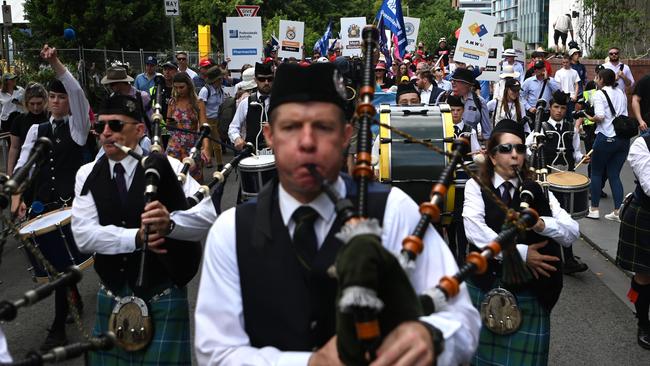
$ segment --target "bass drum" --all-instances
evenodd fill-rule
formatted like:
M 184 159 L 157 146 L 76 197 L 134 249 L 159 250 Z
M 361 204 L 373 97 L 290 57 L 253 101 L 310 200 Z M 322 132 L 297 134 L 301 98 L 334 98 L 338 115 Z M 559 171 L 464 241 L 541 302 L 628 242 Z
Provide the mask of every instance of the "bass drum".
M 419 144 L 409 142 L 405 138 L 385 127 L 380 126 L 379 169 L 379 180 L 383 183 L 390 184 L 403 190 L 418 204 L 430 200 L 430 193 L 434 183 L 438 180 L 444 167 L 448 164 L 448 158 Z M 442 104 L 438 106 L 423 105 L 411 106 L 380 105 L 380 122 L 400 130 L 418 139 L 422 139 L 447 152 L 451 151 L 451 143 L 444 143 L 442 138 L 453 138 L 453 123 L 448 104 Z M 451 221 L 455 198 L 455 190 L 452 185 L 448 191 L 443 214 L 443 225 Z

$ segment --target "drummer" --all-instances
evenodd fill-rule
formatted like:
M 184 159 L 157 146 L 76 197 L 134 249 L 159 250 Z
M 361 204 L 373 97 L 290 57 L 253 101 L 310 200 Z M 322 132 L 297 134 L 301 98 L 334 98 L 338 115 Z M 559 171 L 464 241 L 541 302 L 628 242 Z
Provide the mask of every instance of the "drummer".
M 12 212 L 19 217 L 27 216 L 32 217 L 71 204 L 74 196 L 74 176 L 83 162 L 93 160 L 88 146 L 92 141 L 88 139 L 90 129 L 89 112 L 89 104 L 83 90 L 77 81 L 57 57 L 57 50 L 45 44 L 41 50 L 40 56 L 49 63 L 57 76 L 48 85 L 48 109 L 50 113 L 50 121 L 32 126 L 28 131 L 14 172 L 21 168 L 27 161 L 37 139 L 44 136 L 49 138 L 54 146 L 48 159 L 43 163 L 31 184 L 32 190 L 26 191 L 21 198 L 18 194 L 12 198 Z M 55 295 L 55 316 L 45 341 L 41 346 L 41 351 L 45 352 L 55 347 L 65 345 L 67 341 L 65 325 L 68 312 L 67 289 L 57 289 Z M 75 284 L 72 288 L 72 296 L 79 311 L 84 307 Z M 56 268 L 62 272 L 66 268 Z M 25 203 L 30 205 L 29 212 Z
M 549 120 L 542 123 L 542 133 L 546 135 L 546 139 L 543 148 L 544 159 L 546 163 L 554 168 L 565 167 L 570 171 L 574 170 L 575 164 L 581 160 L 583 156 L 580 145 L 580 136 L 574 124 L 566 120 L 567 107 L 569 100 L 569 95 L 559 90 L 554 92 L 550 104 L 550 116 Z M 572 246 L 563 246 L 564 268 L 564 274 L 570 274 L 587 271 L 588 265 L 580 261 L 573 253 Z M 534 134 L 530 133 L 526 140 L 526 144 L 529 148 L 535 143 L 534 138 Z
M 481 149 L 477 136 L 477 132 L 475 128 L 470 125 L 465 123 L 463 119 L 464 109 L 464 104 L 461 98 L 453 95 L 448 95 L 446 102 L 450 106 L 452 118 L 454 126 L 454 138 L 465 137 L 470 140 L 471 153 L 479 153 Z M 469 155 L 465 160 L 472 160 Z
M 570 122 L 566 119 L 567 107 L 570 95 L 559 90 L 553 93 L 550 103 L 550 116 L 548 120 L 542 122 L 542 133 L 546 135 L 546 139 L 544 145 L 544 156 L 547 164 L 556 167 L 566 167 L 569 171 L 573 171 L 575 166 L 583 157 L 580 146 L 580 135 L 574 124 Z M 534 134 L 529 134 L 526 140 L 526 145 L 530 147 L 534 144 L 535 140 Z

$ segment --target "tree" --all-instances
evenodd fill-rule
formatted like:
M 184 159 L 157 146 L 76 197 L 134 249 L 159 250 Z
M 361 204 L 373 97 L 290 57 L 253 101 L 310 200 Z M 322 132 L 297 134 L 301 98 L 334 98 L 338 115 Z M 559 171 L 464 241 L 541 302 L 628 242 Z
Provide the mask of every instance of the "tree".
M 82 45 L 86 47 L 118 49 L 157 49 L 168 43 L 169 35 L 169 21 L 164 15 L 163 2 L 159 0 L 141 0 L 137 1 L 123 0 L 89 0 L 85 1 L 67 0 L 26 0 L 24 5 L 25 17 L 29 21 L 32 32 L 32 37 L 18 32 L 13 32 L 17 42 L 23 47 L 38 48 L 44 43 L 49 43 L 61 48 Z M 66 27 L 74 28 L 78 39 L 71 41 L 67 41 L 62 38 L 63 32 Z
M 411 16 L 421 18 L 418 40 L 423 42 L 426 49 L 433 50 L 438 46 L 438 41 L 441 37 L 445 37 L 450 46 L 456 43 L 455 32 L 461 25 L 464 13 L 452 8 L 447 0 L 430 0 L 424 1 L 411 10 Z

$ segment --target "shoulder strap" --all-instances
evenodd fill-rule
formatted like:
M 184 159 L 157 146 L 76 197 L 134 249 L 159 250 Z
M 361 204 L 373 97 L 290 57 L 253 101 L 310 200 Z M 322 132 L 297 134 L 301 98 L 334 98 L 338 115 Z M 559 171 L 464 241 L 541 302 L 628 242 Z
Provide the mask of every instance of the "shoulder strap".
M 473 100 L 475 105 L 478 110 L 479 114 L 482 114 L 482 105 L 481 101 L 476 92 L 472 92 L 472 94 Z
M 543 84 L 542 88 L 538 97 L 538 101 L 540 99 L 542 99 L 548 79 L 545 79 L 543 83 Z
M 647 149 L 650 151 L 650 135 L 647 135 L 642 138 L 645 140 L 645 141 Z
M 605 96 L 607 100 L 610 110 L 612 114 L 612 116 L 616 116 L 616 112 L 611 101 L 611 100 L 608 95 L 604 89 L 601 89 L 601 90 Z

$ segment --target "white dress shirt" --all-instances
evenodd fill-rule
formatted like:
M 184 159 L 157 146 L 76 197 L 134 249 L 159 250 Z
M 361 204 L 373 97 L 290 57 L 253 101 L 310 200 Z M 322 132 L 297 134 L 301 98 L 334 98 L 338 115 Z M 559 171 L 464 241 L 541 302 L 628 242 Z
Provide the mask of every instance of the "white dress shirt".
M 110 255 L 134 252 L 136 248 L 135 243 L 136 234 L 139 228 L 128 228 L 112 225 L 100 225 L 99 217 L 93 196 L 91 191 L 82 196 L 81 191 L 88 177 L 97 162 L 95 161 L 82 166 L 77 173 L 75 185 L 75 198 L 72 205 L 71 216 L 71 226 L 76 244 L 81 252 L 106 254 Z M 130 188 L 138 162 L 135 158 L 128 155 L 120 161 L 125 170 L 125 179 L 128 190 Z M 192 178 L 188 176 L 183 186 L 184 191 L 186 195 L 192 194 L 199 188 L 199 184 Z M 167 156 L 175 173 L 181 172 L 183 164 L 175 158 Z M 117 162 L 109 159 L 109 168 L 112 177 L 114 174 L 113 168 Z M 136 145 L 135 152 L 142 154 L 142 149 Z
M 240 137 L 245 140 L 246 138 L 246 121 L 248 110 L 248 101 L 244 101 L 238 104 L 234 117 L 229 126 L 228 133 L 230 140 L 234 143 L 236 139 Z M 264 114 L 268 111 L 270 100 L 267 94 L 267 97 L 264 103 L 265 105 L 265 109 Z M 259 92 L 255 92 L 258 99 L 259 99 L 261 94 Z M 268 118 L 265 119 L 268 121 Z
M 526 111 L 520 99 L 520 111 L 519 116 L 517 116 L 516 107 L 514 102 L 508 102 L 508 108 L 505 112 L 503 108 L 502 100 L 495 98 L 488 102 L 487 105 L 491 118 L 495 126 L 499 121 L 505 119 L 509 119 L 517 121 L 526 116 Z M 528 123 L 524 123 L 524 132 L 530 133 L 530 127 Z M 494 114 L 496 110 L 496 116 Z
M 204 365 L 307 365 L 311 352 L 285 352 L 273 347 L 255 348 L 251 346 L 249 338 L 245 331 L 240 282 L 236 251 L 235 208 L 223 212 L 210 230 L 206 244 L 202 273 L 195 315 L 195 346 L 198 363 Z M 469 361 L 477 346 L 480 321 L 478 313 L 472 305 L 464 283 L 459 295 L 451 299 L 448 307 L 422 319 L 440 329 L 445 339 L 445 349 L 438 359 L 438 365 L 455 365 Z M 424 250 L 416 262 L 416 269 L 408 275 L 417 293 L 437 285 L 441 276 L 456 274 L 457 266 L 448 248 L 436 231 L 429 227 L 424 238 Z M 420 218 L 417 205 L 401 190 L 393 187 L 388 197 L 383 224 L 382 243 L 390 251 L 396 255 L 401 251 L 403 238 L 411 233 Z M 335 218 L 334 206 L 326 197 L 324 193 L 308 204 L 318 212 L 319 216 L 314 225 L 318 242 L 320 247 Z M 301 205 L 281 188 L 279 196 L 282 219 L 292 236 L 295 226 L 290 216 Z M 344 183 L 340 177 L 334 186 L 341 196 L 347 192 Z
M 437 83 L 438 87 L 446 91 L 451 91 L 452 86 L 450 81 L 443 79 L 442 79 L 439 81 L 436 80 L 436 85 Z
M 574 124 L 574 128 L 572 140 L 573 154 L 573 158 L 576 164 L 582 159 L 583 155 L 581 151 L 580 140 L 580 136 L 579 129 L 575 128 Z M 556 131 L 562 127 L 563 121 L 557 121 L 549 117 L 548 123 L 555 127 Z M 529 134 L 526 139 L 525 144 L 530 148 L 535 142 L 534 138 L 534 134 Z M 550 164 L 553 162 L 548 162 L 546 163 Z M 553 147 L 557 149 L 557 146 Z M 530 153 L 530 149 L 527 151 Z
M 22 101 L 24 97 L 24 89 L 19 86 L 15 86 L 15 88 L 11 94 L 6 92 L 0 92 L 0 103 L 2 107 L 0 115 L 0 119 L 3 123 L 8 120 L 10 114 L 16 111 L 23 113 L 25 111 L 22 104 Z M 17 104 L 14 100 L 18 100 Z
M 420 91 L 420 101 L 425 104 L 425 105 L 429 103 L 430 97 L 433 90 L 434 86 L 432 83 L 427 89 L 424 89 Z
M 184 211 L 174 211 L 170 213 L 170 219 L 175 222 L 174 229 L 166 236 L 173 239 L 192 241 L 205 241 L 210 228 L 218 216 L 211 198 L 209 195 L 196 205 Z M 188 196 L 192 195 L 197 191 L 193 191 Z
M 619 115 L 628 115 L 627 100 L 623 92 L 617 88 L 613 88 L 609 86 L 605 86 L 600 90 L 593 94 L 591 102 L 594 107 L 595 115 L 605 119 L 601 122 L 597 122 L 595 132 L 596 134 L 601 133 L 608 137 L 615 137 L 616 135 L 613 124 L 613 119 Z M 605 90 L 610 99 L 614 108 L 616 114 L 612 115 L 608 102 L 602 90 Z
M 637 138 L 631 145 L 627 159 L 643 191 L 646 195 L 650 196 L 650 152 L 644 138 Z
M 77 81 L 67 69 L 64 74 L 57 76 L 64 86 L 67 92 L 70 111 L 70 115 L 63 119 L 69 124 L 71 137 L 75 143 L 81 146 L 85 146 L 90 129 L 89 110 L 90 106 L 82 88 Z M 23 166 L 28 159 L 35 142 L 38 137 L 38 124 L 34 124 L 30 128 L 27 133 L 24 144 L 22 146 L 20 155 L 14 171 Z M 51 124 L 55 118 L 50 117 Z
M 497 237 L 498 233 L 491 229 L 485 222 L 485 203 L 483 199 L 480 186 L 473 178 L 466 182 L 463 212 L 463 216 L 466 236 L 469 242 L 482 249 L 493 240 Z M 549 199 L 552 216 L 539 216 L 545 222 L 545 228 L 538 234 L 553 239 L 561 245 L 567 247 L 571 246 L 574 241 L 579 237 L 579 225 L 560 205 L 553 193 L 549 191 Z M 495 174 L 493 180 L 493 186 L 499 189 L 501 194 L 504 188 L 500 185 L 505 181 L 499 174 Z M 525 244 L 516 244 L 517 248 L 524 261 L 527 257 L 528 246 Z M 516 187 L 520 184 L 517 179 L 511 179 L 512 187 L 510 191 L 511 196 L 517 193 Z

